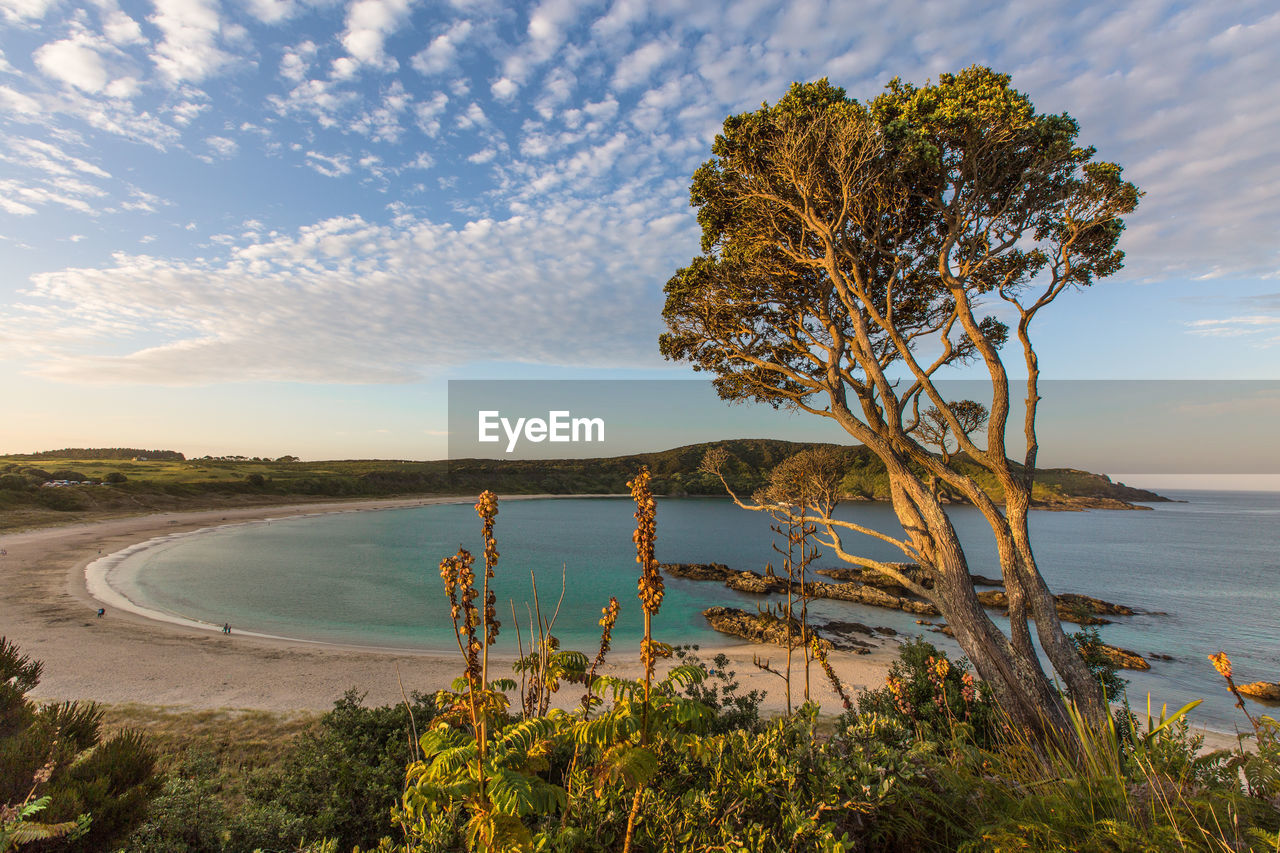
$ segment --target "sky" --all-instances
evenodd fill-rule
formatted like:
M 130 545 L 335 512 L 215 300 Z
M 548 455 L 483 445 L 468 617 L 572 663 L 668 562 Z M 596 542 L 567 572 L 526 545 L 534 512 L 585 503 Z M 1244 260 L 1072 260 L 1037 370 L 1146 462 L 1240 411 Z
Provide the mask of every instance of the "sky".
M 551 0 L 529 5 L 411 0 L 0 0 L 0 452 L 119 445 L 256 456 L 439 458 L 446 453 L 448 379 L 684 378 L 692 374 L 657 354 L 663 283 L 699 249 L 687 186 L 726 116 L 780 99 L 792 81 L 827 77 L 861 100 L 873 98 L 894 75 L 917 83 L 978 62 L 1008 73 L 1041 111 L 1073 114 L 1082 136 L 1147 193 L 1126 227 L 1126 270 L 1083 293 L 1068 293 L 1036 322 L 1042 368 L 1049 379 L 1280 379 L 1280 13 L 1273 2 L 872 2 L 718 3 L 707 0 Z M 1280 422 L 1280 395 L 1263 395 L 1252 416 Z

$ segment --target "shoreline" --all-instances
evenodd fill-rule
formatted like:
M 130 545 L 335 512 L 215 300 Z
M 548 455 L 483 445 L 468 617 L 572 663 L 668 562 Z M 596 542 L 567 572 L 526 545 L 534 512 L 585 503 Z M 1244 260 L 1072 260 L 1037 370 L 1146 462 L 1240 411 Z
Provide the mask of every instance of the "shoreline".
M 197 710 L 231 708 L 284 712 L 327 710 L 351 686 L 365 693 L 367 703 L 386 704 L 400 702 L 403 692 L 446 689 L 462 668 L 458 653 L 372 647 L 267 635 L 238 630 L 226 637 L 217 626 L 179 617 L 165 618 L 131 602 L 101 601 L 91 592 L 90 567 L 97 564 L 101 570 L 148 543 L 225 526 L 293 517 L 473 502 L 473 497 L 419 497 L 167 512 L 29 529 L 0 535 L 0 579 L 0 632 L 44 666 L 41 682 L 31 695 L 40 700 L 82 699 L 114 704 L 130 703 Z M 698 653 L 705 662 L 720 652 L 728 655 L 742 690 L 768 689 L 764 710 L 782 710 L 784 698 L 773 677 L 754 668 L 752 658 L 757 654 L 776 656 L 782 652 L 726 638 L 723 644 L 702 645 Z M 897 648 L 888 646 L 865 656 L 835 654 L 832 661 L 841 677 L 854 691 L 881 683 Z M 639 653 L 616 649 L 602 670 L 622 677 L 640 674 Z M 586 497 L 620 497 L 613 495 L 511 495 L 499 500 Z M 822 703 L 830 709 L 839 706 L 825 680 L 820 686 Z M 570 706 L 577 701 L 577 690 L 565 689 L 558 696 Z M 492 657 L 499 665 L 513 661 L 514 655 Z M 109 608 L 104 618 L 94 616 L 100 605 Z
M 472 502 L 475 498 L 456 496 L 361 500 L 166 512 L 36 528 L 0 535 L 0 589 L 0 632 L 45 667 L 41 682 L 31 695 L 40 700 L 83 699 L 112 704 L 139 704 L 192 710 L 245 709 L 279 712 L 326 711 L 350 687 L 366 693 L 366 702 L 382 705 L 400 702 L 404 692 L 446 689 L 462 667 L 457 653 L 364 646 L 236 631 L 223 636 L 219 626 L 156 613 L 129 602 L 131 608 L 95 597 L 88 574 L 95 563 L 104 572 L 125 556 L 153 543 L 233 524 L 247 524 L 285 518 Z M 751 660 L 758 654 L 777 657 L 783 650 L 725 638 L 724 643 L 699 648 L 699 657 L 708 662 L 719 652 L 727 655 L 742 690 L 768 690 L 762 713 L 781 713 L 785 698 L 775 678 L 756 669 Z M 867 655 L 833 653 L 832 662 L 840 677 L 853 692 L 881 685 L 897 648 L 888 644 Z M 622 677 L 640 674 L 639 652 L 614 651 L 603 671 Z M 1232 747 L 1235 735 L 1197 726 L 1210 748 Z M 830 686 L 819 678 L 818 697 L 826 709 L 840 709 Z M 512 495 L 501 501 L 619 495 Z M 576 690 L 566 689 L 556 697 L 567 706 L 577 702 Z M 94 617 L 99 605 L 110 608 L 105 618 Z M 495 663 L 511 663 L 512 655 L 496 655 Z

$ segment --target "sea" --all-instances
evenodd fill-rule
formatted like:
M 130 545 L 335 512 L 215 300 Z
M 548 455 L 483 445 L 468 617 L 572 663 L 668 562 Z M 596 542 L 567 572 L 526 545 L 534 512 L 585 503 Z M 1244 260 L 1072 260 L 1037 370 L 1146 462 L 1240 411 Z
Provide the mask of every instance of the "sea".
M 1280 492 L 1168 491 L 1172 502 L 1149 504 L 1151 510 L 1036 511 L 1031 518 L 1033 545 L 1042 572 L 1054 592 L 1080 592 L 1143 610 L 1099 628 L 1103 641 L 1149 656 L 1150 672 L 1125 671 L 1130 703 L 1141 711 L 1203 700 L 1193 717 L 1210 728 L 1227 731 L 1248 726 L 1206 656 L 1227 651 L 1239 681 L 1280 679 Z M 248 632 L 320 642 L 415 650 L 457 651 L 439 561 L 465 547 L 482 562 L 481 526 L 471 503 L 328 514 L 230 525 L 155 540 L 112 562 L 101 582 L 137 607 L 157 615 Z M 526 649 L 536 613 L 551 621 L 562 647 L 595 653 L 601 610 L 614 595 L 622 606 L 614 646 L 636 643 L 642 629 L 636 590 L 633 503 L 627 498 L 551 498 L 503 501 L 495 527 L 500 558 L 494 581 L 502 624 L 497 652 L 516 653 L 518 624 Z M 768 562 L 781 569 L 780 539 L 767 518 L 719 498 L 658 498 L 657 555 L 662 562 L 718 562 L 762 572 Z M 715 583 L 666 578 L 666 596 L 654 624 L 655 638 L 674 644 L 723 644 L 725 638 L 709 629 L 700 611 L 716 604 L 754 610 L 769 605 L 769 598 L 736 592 Z M 918 634 L 958 657 L 955 642 L 916 623 L 918 616 L 846 602 L 816 600 L 809 609 L 815 620 L 839 619 L 892 628 L 904 637 Z M 999 577 L 995 547 L 982 516 L 970 507 L 949 509 L 974 573 Z M 848 503 L 839 508 L 840 516 L 891 534 L 902 533 L 887 503 Z M 902 554 L 877 539 L 846 537 L 845 547 L 878 559 L 903 560 Z M 812 568 L 834 568 L 842 563 L 821 553 Z M 1251 712 L 1278 713 L 1250 701 Z

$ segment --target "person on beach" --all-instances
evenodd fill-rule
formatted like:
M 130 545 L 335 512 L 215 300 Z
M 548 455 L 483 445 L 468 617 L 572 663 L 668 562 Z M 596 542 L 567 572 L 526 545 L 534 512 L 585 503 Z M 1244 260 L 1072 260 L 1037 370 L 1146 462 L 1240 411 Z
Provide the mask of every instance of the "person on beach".
M 222 631 L 225 635 L 230 635 L 231 631 L 229 623 L 224 623 Z
M 100 618 L 104 616 L 105 612 L 105 608 L 99 608 L 96 613 L 97 617 Z

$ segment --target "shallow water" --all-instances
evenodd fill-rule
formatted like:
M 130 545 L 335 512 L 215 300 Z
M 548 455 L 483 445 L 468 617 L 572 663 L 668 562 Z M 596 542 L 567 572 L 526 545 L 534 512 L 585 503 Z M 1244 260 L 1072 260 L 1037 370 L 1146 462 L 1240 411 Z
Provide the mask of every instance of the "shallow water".
M 1146 654 L 1156 652 L 1175 656 L 1172 662 L 1154 661 L 1151 673 L 1127 673 L 1133 704 L 1145 706 L 1147 692 L 1174 708 L 1197 697 L 1207 699 L 1196 716 L 1212 726 L 1229 729 L 1242 722 L 1205 655 L 1222 649 L 1229 652 L 1240 680 L 1280 680 L 1280 494 L 1249 492 L 1171 492 L 1186 503 L 1156 504 L 1152 511 L 1037 512 L 1032 517 L 1033 540 L 1043 573 L 1053 590 L 1081 592 L 1169 615 L 1122 616 L 1100 630 L 1105 641 Z M 455 649 L 438 569 L 439 560 L 463 546 L 480 556 L 479 523 L 469 503 L 330 515 L 230 526 L 143 550 L 125 560 L 111 575 L 111 586 L 142 606 L 219 625 L 227 620 L 237 629 L 327 641 L 422 649 Z M 635 642 L 642 624 L 635 592 L 632 503 L 626 499 L 546 499 L 502 503 L 496 529 L 501 559 L 496 583 L 504 649 L 516 649 L 509 604 L 513 601 L 526 635 L 532 601 L 530 571 L 536 575 L 543 615 L 549 617 L 560 595 L 562 567 L 566 586 L 555 631 L 566 647 L 593 650 L 598 643 L 597 619 L 611 594 L 623 604 L 615 644 Z M 663 562 L 719 562 L 760 571 L 768 560 L 780 565 L 766 519 L 721 499 L 659 500 L 658 555 Z M 668 578 L 666 600 L 654 626 L 658 638 L 671 642 L 716 642 L 699 611 L 716 603 L 753 609 L 764 600 L 711 584 Z M 951 512 L 975 573 L 997 576 L 995 549 L 979 512 L 959 507 Z M 810 605 L 815 617 L 851 619 L 915 634 L 922 630 L 911 615 L 843 602 L 820 601 Z M 841 514 L 890 533 L 900 531 L 889 506 L 881 504 L 849 504 Z M 861 550 L 872 557 L 902 559 L 885 543 L 864 539 Z M 929 641 L 955 651 L 952 641 L 929 632 Z M 839 565 L 833 558 L 820 558 L 815 567 Z

